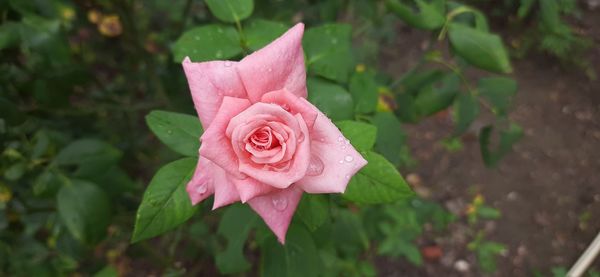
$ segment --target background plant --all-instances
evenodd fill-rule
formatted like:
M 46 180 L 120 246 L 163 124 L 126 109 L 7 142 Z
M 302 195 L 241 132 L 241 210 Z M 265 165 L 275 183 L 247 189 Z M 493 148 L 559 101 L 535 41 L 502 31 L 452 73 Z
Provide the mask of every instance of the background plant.
M 430 223 L 438 233 L 457 219 L 436 203 L 413 196 L 396 168 L 416 167 L 402 127 L 450 110 L 455 127 L 444 142 L 449 148 L 460 149 L 461 137 L 468 132 L 478 132 L 483 162 L 490 167 L 498 163 L 524 131 L 506 116 L 518 85 L 508 74 L 512 69 L 502 38 L 490 30 L 486 12 L 456 1 L 369 1 L 365 0 L 297 1 L 244 0 L 232 1 L 23 1 L 13 0 L 0 3 L 0 80 L 0 173 L 0 273 L 19 276 L 50 276 L 74 274 L 123 274 L 133 267 L 143 271 L 148 263 L 166 275 L 231 274 L 246 272 L 267 276 L 278 275 L 375 276 L 374 258 L 378 255 L 406 259 L 416 266 L 424 263 L 417 241 Z M 366 154 L 371 164 L 351 182 L 345 195 L 304 197 L 290 229 L 286 246 L 280 246 L 262 223 L 248 208 L 237 204 L 209 215 L 210 202 L 197 207 L 161 205 L 170 199 L 178 203 L 189 203 L 182 187 L 194 164 L 201 130 L 194 113 L 179 63 L 186 54 L 194 61 L 242 58 L 283 33 L 292 23 L 301 20 L 308 25 L 303 43 L 308 71 L 309 100 L 330 117 L 359 150 Z M 377 69 L 379 47 L 392 39 L 400 22 L 431 36 L 421 61 L 402 76 L 391 76 Z M 555 34 L 552 15 L 538 29 L 558 37 L 548 39 L 569 41 L 574 34 L 563 27 Z M 541 0 L 523 13 L 523 20 L 540 15 Z M 472 250 L 481 253 L 487 244 L 483 237 L 473 236 Z M 471 126 L 478 117 L 492 117 L 484 127 Z M 492 247 L 492 259 L 501 247 Z M 157 170 L 144 195 L 145 186 Z M 559 14 L 571 11 L 561 6 Z M 169 147 L 159 147 L 156 138 Z

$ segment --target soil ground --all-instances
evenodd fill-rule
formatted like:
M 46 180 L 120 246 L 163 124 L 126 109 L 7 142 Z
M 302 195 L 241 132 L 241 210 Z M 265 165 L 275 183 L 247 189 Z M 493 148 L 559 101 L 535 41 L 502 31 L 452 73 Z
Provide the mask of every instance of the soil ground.
M 473 124 L 472 133 L 462 138 L 464 149 L 451 154 L 438 142 L 451 133 L 452 123 L 448 113 L 442 113 L 418 124 L 406 126 L 413 155 L 418 162 L 415 171 L 403 171 L 404 175 L 420 180 L 418 185 L 423 194 L 442 204 L 460 218 L 449 227 L 447 234 L 431 236 L 420 243 L 424 246 L 433 242 L 442 248 L 441 259 L 426 262 L 425 266 L 417 268 L 402 260 L 383 259 L 376 263 L 381 276 L 481 276 L 475 256 L 466 247 L 475 234 L 465 219 L 465 210 L 475 191 L 483 195 L 486 203 L 500 210 L 502 214 L 500 219 L 479 224 L 476 228 L 485 230 L 486 239 L 506 244 L 507 250 L 498 260 L 498 270 L 492 276 L 531 276 L 537 271 L 548 277 L 552 267 L 570 267 L 600 230 L 600 80 L 589 80 L 583 72 L 572 67 L 562 67 L 552 58 L 535 55 L 514 63 L 513 77 L 519 82 L 519 90 L 509 117 L 525 129 L 525 137 L 514 146 L 514 151 L 505 157 L 495 169 L 487 169 L 481 160 L 476 133 L 487 122 L 485 116 Z M 396 43 L 382 52 L 382 67 L 395 76 L 399 76 L 415 63 L 422 53 L 423 43 L 427 38 L 422 32 L 401 28 Z M 589 59 L 596 72 L 600 75 L 600 31 L 597 27 L 600 23 L 600 10 L 586 14 L 583 29 L 593 39 L 595 44 L 589 54 Z M 594 263 L 595 270 L 600 272 L 600 257 Z M 462 271 L 457 269 L 457 261 L 463 265 Z M 385 64 L 389 60 L 401 62 Z

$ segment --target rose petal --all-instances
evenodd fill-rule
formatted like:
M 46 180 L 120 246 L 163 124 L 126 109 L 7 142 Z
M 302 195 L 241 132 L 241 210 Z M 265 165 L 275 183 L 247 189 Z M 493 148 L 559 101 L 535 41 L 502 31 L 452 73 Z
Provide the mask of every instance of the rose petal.
M 311 139 L 311 154 L 313 155 L 311 159 L 313 164 L 309 165 L 309 171 L 306 176 L 295 183 L 298 187 L 309 193 L 343 193 L 351 177 L 359 170 L 368 163 L 354 148 L 346 139 L 335 125 L 323 114 L 320 111 L 310 135 Z M 317 167 L 317 172 L 310 173 L 310 168 Z
M 306 77 L 304 61 L 304 56 L 301 43 L 304 30 L 304 24 L 298 23 L 279 38 L 263 48 L 242 59 L 238 65 L 237 70 L 242 81 L 246 89 L 248 97 L 253 103 L 259 101 L 263 94 L 272 91 L 284 89 L 298 96 L 306 98 L 307 93 L 306 88 Z
M 214 186 L 214 195 L 213 210 L 231 204 L 240 200 L 240 196 L 234 184 L 231 180 L 232 176 L 218 166 L 215 165 L 213 168 Z
M 213 172 L 213 164 L 207 159 L 200 156 L 193 176 L 186 186 L 186 190 L 191 200 L 193 206 L 202 201 L 214 193 L 214 181 L 212 176 Z
M 245 178 L 245 176 L 238 171 L 238 160 L 229 140 L 225 135 L 225 131 L 232 117 L 236 116 L 250 106 L 250 102 L 246 99 L 235 98 L 231 97 L 225 97 L 221 106 L 209 128 L 204 133 L 201 138 L 202 142 L 199 152 L 201 156 L 205 157 L 224 169 L 229 173 L 239 178 Z
M 303 139 L 297 139 L 296 151 L 289 167 L 284 171 L 276 171 L 266 170 L 262 167 L 257 167 L 243 160 L 240 160 L 239 168 L 240 172 L 244 173 L 262 183 L 281 189 L 289 187 L 293 183 L 301 179 L 305 174 L 308 167 L 310 156 L 310 141 L 308 129 L 302 117 L 299 114 L 295 116 L 300 127 L 301 131 L 295 134 L 298 137 L 303 137 Z
M 197 63 L 191 62 L 187 56 L 182 63 L 188 82 L 195 108 L 197 112 L 203 127 L 207 129 L 210 125 L 218 110 L 221 105 L 224 96 L 242 98 L 246 98 L 247 94 L 242 82 L 237 73 L 235 68 L 240 63 L 228 61 L 214 61 Z
M 276 188 L 262 183 L 250 177 L 243 179 L 238 179 L 231 176 L 230 180 L 236 188 L 239 194 L 242 204 L 253 198 L 273 192 Z
M 274 91 L 264 94 L 261 99 L 261 102 L 268 103 L 274 103 L 279 105 L 283 107 L 287 107 L 292 114 L 300 113 L 304 119 L 309 129 L 313 129 L 312 128 L 318 114 L 318 110 L 315 110 L 314 106 L 310 105 L 306 99 L 293 94 L 285 90 L 277 90 L 279 91 Z
M 254 198 L 248 201 L 248 203 L 253 210 L 259 214 L 267 225 L 273 232 L 281 243 L 285 243 L 285 236 L 294 213 L 302 196 L 302 191 L 294 186 L 286 189 L 277 191 L 266 195 Z

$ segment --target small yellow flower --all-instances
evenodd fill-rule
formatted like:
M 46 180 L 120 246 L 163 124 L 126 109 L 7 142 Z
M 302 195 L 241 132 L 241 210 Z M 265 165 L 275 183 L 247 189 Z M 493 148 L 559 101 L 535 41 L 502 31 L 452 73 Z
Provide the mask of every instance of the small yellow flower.
M 102 17 L 102 13 L 94 9 L 89 11 L 88 10 L 87 17 L 88 19 L 91 23 L 98 24 L 103 16 Z
M 0 185 L 0 202 L 5 203 L 9 202 L 12 198 L 12 194 L 11 190 L 7 187 L 3 185 Z
M 467 215 L 470 215 L 475 213 L 476 211 L 476 209 L 474 205 L 469 204 L 467 207 L 466 212 Z
M 122 27 L 119 16 L 117 15 L 108 15 L 103 17 L 102 17 L 100 22 L 98 25 L 98 29 L 102 35 L 109 37 L 114 37 L 119 36 L 122 32 Z
M 474 198 L 473 203 L 473 205 L 478 206 L 482 205 L 484 202 L 484 198 L 481 194 L 477 194 Z
M 396 109 L 396 105 L 395 101 L 394 96 L 390 90 L 386 87 L 379 87 L 378 90 L 378 101 L 377 105 L 376 110 L 380 112 L 388 112 L 392 111 Z
M 359 64 L 357 65 L 356 66 L 355 71 L 359 73 L 361 73 L 365 71 L 366 70 L 366 66 L 363 64 Z
M 66 21 L 72 21 L 75 17 L 75 11 L 73 8 L 66 6 L 65 6 L 61 8 L 61 14 L 62 18 Z

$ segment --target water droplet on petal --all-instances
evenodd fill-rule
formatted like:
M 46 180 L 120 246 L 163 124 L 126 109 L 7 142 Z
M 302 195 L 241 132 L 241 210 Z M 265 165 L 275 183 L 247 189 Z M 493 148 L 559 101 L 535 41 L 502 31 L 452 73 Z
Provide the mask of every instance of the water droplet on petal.
M 204 183 L 196 187 L 196 192 L 199 194 L 204 194 L 207 190 L 207 182 Z
M 268 70 L 268 72 L 272 72 L 272 68 L 268 68 L 267 72 Z
M 315 176 L 319 175 L 323 172 L 324 168 L 324 164 L 320 158 L 314 155 L 312 155 L 306 172 L 306 175 L 311 176 Z
M 345 175 L 346 180 L 347 179 L 350 179 L 352 177 L 349 175 Z
M 340 136 L 337 138 L 338 142 L 342 142 L 344 139 L 344 137 Z
M 340 165 L 341 164 L 344 163 L 344 160 L 339 160 Z
M 347 138 L 345 141 L 346 146 L 347 145 L 351 143 L 350 142 Z
M 273 196 L 272 197 L 272 203 L 275 209 L 279 211 L 283 211 L 287 208 L 288 202 L 287 204 L 287 199 L 281 196 L 277 195 Z
M 321 142 L 325 142 L 325 138 L 321 138 L 319 139 Z
M 232 63 L 231 61 L 225 61 L 224 64 L 225 67 L 231 67 Z
M 345 156 L 344 160 L 347 162 L 352 162 L 354 159 L 352 156 L 348 155 L 346 156 Z

